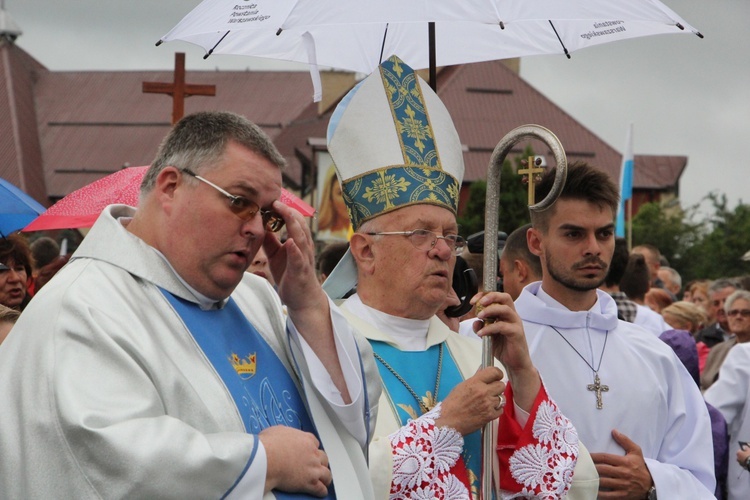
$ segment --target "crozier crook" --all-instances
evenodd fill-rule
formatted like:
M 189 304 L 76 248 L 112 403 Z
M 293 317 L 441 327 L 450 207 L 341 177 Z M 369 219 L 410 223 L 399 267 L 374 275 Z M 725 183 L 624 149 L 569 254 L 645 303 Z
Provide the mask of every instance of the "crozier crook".
M 550 193 L 542 200 L 529 207 L 532 211 L 540 212 L 550 208 L 559 196 L 564 186 L 567 175 L 567 162 L 564 150 L 558 138 L 550 130 L 534 124 L 517 127 L 502 138 L 493 151 L 488 170 L 487 179 L 484 244 L 484 265 L 483 288 L 485 293 L 496 290 L 498 258 L 497 246 L 500 182 L 502 166 L 507 155 L 515 144 L 525 138 L 537 138 L 549 147 L 555 159 L 556 167 L 556 176 Z M 491 422 L 482 427 L 482 500 L 489 500 L 493 498 L 493 465 L 496 455 Z M 491 337 L 484 336 L 482 340 L 482 368 L 493 366 L 494 362 Z

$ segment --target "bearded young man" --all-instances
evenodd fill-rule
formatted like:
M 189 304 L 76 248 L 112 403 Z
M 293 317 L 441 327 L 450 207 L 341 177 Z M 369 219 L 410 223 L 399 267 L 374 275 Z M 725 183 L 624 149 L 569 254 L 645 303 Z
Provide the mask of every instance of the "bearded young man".
M 533 362 L 538 367 L 549 392 L 576 427 L 583 442 L 590 450 L 600 476 L 600 498 L 692 498 L 712 498 L 715 485 L 711 450 L 712 442 L 709 416 L 697 387 L 668 345 L 636 325 L 618 320 L 616 303 L 607 293 L 596 289 L 605 281 L 615 245 L 614 222 L 619 200 L 617 188 L 606 174 L 585 164 L 570 165 L 566 183 L 558 200 L 547 211 L 531 213 L 533 227 L 527 234 L 529 249 L 542 259 L 543 279 L 525 288 L 515 304 L 523 322 Z M 555 168 L 544 175 L 536 191 L 537 199 L 543 199 L 550 190 L 555 176 Z

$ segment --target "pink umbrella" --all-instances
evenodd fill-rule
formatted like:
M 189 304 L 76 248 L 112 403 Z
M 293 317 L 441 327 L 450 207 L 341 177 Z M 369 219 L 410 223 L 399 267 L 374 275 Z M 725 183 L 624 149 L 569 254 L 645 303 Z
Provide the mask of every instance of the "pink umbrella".
M 299 212 L 304 216 L 309 217 L 313 216 L 316 212 L 315 208 L 310 205 L 292 193 L 283 188 L 282 187 L 281 192 L 280 201 L 286 205 L 297 210 Z
M 21 231 L 27 232 L 58 229 L 91 227 L 105 207 L 111 204 L 123 204 L 135 207 L 138 203 L 141 181 L 149 166 L 127 167 L 72 192 L 54 204 Z M 280 200 L 287 205 L 296 209 L 305 216 L 312 216 L 315 212 L 314 208 L 287 190 L 282 188 Z

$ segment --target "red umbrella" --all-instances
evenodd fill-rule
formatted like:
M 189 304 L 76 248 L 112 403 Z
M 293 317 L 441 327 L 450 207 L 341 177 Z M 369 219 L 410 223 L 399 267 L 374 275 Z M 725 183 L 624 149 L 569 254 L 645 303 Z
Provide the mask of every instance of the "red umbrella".
M 316 212 L 315 208 L 310 205 L 292 193 L 283 188 L 282 187 L 281 192 L 280 201 L 286 205 L 297 210 L 299 212 L 304 216 L 309 217 L 313 216 Z
M 111 204 L 123 204 L 135 207 L 138 203 L 141 181 L 149 166 L 127 167 L 72 192 L 54 204 L 21 231 L 25 232 L 47 230 L 73 228 L 91 227 L 105 207 Z M 287 205 L 296 209 L 305 216 L 312 216 L 315 212 L 314 208 L 293 194 L 282 188 L 280 200 Z

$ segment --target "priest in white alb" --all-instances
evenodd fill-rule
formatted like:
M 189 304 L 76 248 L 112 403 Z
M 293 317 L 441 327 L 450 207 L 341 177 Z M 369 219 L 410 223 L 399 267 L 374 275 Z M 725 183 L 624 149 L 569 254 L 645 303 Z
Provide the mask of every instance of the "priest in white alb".
M 106 208 L 67 265 L 33 298 L 0 351 L 0 496 L 5 499 L 91 499 L 110 498 L 241 499 L 305 498 L 374 499 L 365 456 L 373 415 L 367 402 L 379 394 L 377 383 L 365 388 L 363 374 L 373 362 L 371 354 L 358 351 L 349 325 L 321 288 L 315 276 L 313 244 L 307 223 L 299 213 L 279 202 L 283 158 L 262 130 L 243 117 L 228 112 L 204 112 L 184 117 L 167 135 L 143 181 L 138 209 L 117 204 Z M 265 249 L 279 293 L 264 279 L 245 272 L 259 248 Z M 274 233 L 286 224 L 288 237 L 282 244 Z

